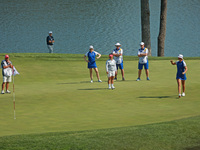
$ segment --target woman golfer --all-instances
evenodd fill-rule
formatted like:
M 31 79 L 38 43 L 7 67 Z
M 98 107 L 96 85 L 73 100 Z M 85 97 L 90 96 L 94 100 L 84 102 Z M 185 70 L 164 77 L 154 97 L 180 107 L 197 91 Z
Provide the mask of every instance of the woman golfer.
M 182 84 L 182 89 L 183 91 L 182 96 L 185 96 L 185 80 L 187 79 L 186 77 L 187 67 L 185 61 L 183 60 L 183 56 L 184 55 L 180 54 L 179 53 L 178 60 L 179 61 L 173 62 L 173 60 L 170 61 L 172 65 L 177 65 L 177 73 L 176 77 L 178 86 L 179 98 L 181 98 L 181 82 Z
M 109 54 L 109 58 L 106 62 L 106 71 L 108 78 L 108 89 L 115 89 L 113 79 L 114 81 L 115 74 L 117 70 L 116 66 L 116 62 L 113 58 L 113 54 Z
M 89 51 L 90 52 L 88 52 L 84 55 L 84 59 L 87 63 L 88 61 L 88 68 L 90 72 L 91 83 L 93 83 L 93 81 L 92 68 L 95 70 L 97 78 L 98 78 L 98 82 L 102 82 L 100 79 L 98 70 L 95 60 L 96 56 L 98 55 L 97 59 L 99 59 L 101 56 L 101 54 L 95 51 L 94 50 L 93 46 L 90 46 Z M 88 57 L 88 60 L 86 60 L 86 57 Z

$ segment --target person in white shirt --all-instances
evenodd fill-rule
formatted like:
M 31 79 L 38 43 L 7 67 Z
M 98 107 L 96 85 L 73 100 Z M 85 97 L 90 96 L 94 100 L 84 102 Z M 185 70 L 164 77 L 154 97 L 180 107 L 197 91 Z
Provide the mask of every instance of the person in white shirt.
M 122 80 L 125 81 L 124 74 L 123 59 L 123 49 L 119 47 L 121 47 L 121 44 L 120 43 L 116 43 L 116 45 L 115 43 L 116 49 L 114 49 L 112 53 L 114 57 L 115 62 L 116 60 L 116 66 L 118 71 L 118 66 L 120 68 L 122 76 Z M 115 79 L 116 81 L 117 79 L 117 72 L 116 70 Z
M 138 54 L 139 60 L 138 67 L 139 71 L 138 72 L 138 76 L 137 81 L 138 81 L 142 80 L 140 79 L 142 68 L 143 70 L 143 66 L 144 66 L 146 74 L 147 80 L 151 80 L 149 78 L 149 72 L 148 68 L 149 70 L 148 55 L 148 49 L 144 47 L 144 42 L 141 42 L 140 44 L 141 48 L 138 50 Z
M 115 75 L 115 74 L 117 70 L 116 66 L 116 62 L 113 58 L 113 54 L 109 54 L 109 58 L 106 62 L 106 71 L 108 78 L 108 89 L 115 89 L 114 84 L 114 80 L 113 82 Z
M 2 61 L 1 64 L 3 78 L 2 89 L 1 94 L 4 94 L 5 83 L 6 85 L 6 93 L 12 93 L 8 90 L 9 86 L 10 81 L 11 83 L 12 70 L 13 66 L 11 61 L 9 59 L 9 55 L 5 55 L 5 60 Z

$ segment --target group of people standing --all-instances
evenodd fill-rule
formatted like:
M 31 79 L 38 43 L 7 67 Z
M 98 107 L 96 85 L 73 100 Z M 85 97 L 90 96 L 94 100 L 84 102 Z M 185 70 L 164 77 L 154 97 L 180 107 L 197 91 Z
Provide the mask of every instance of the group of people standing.
M 108 79 L 108 89 L 115 89 L 114 84 L 114 80 L 117 80 L 117 75 L 118 67 L 121 71 L 122 77 L 122 81 L 125 81 L 124 75 L 123 58 L 123 50 L 120 43 L 116 43 L 115 46 L 116 48 L 109 54 L 109 58 L 106 62 L 106 71 Z M 176 80 L 177 78 L 178 87 L 179 99 L 181 96 L 185 96 L 185 84 L 187 68 L 185 61 L 183 59 L 183 55 L 179 54 L 178 59 L 178 61 L 174 62 L 172 60 L 170 61 L 172 65 L 177 65 L 177 73 Z M 139 62 L 138 63 L 138 77 L 136 81 L 140 81 L 141 79 L 141 75 L 143 67 L 144 67 L 146 75 L 146 79 L 149 81 L 150 80 L 149 75 L 149 71 L 148 52 L 148 48 L 146 48 L 144 42 L 141 42 L 140 44 L 140 48 L 138 51 Z M 91 84 L 93 81 L 92 68 L 95 70 L 97 78 L 98 78 L 98 82 L 102 82 L 100 79 L 99 73 L 95 60 L 96 56 L 98 56 L 97 58 L 98 60 L 101 56 L 101 54 L 95 51 L 93 46 L 90 46 L 89 51 L 84 55 L 84 59 L 88 64 L 88 68 L 90 71 Z M 181 83 L 183 92 L 181 95 Z M 88 60 L 85 58 L 88 57 Z
M 124 73 L 123 58 L 123 50 L 120 43 L 116 43 L 115 46 L 116 47 L 109 55 L 109 60 L 106 61 L 106 71 L 108 78 L 108 89 L 115 89 L 113 80 L 117 80 L 118 69 L 121 69 L 122 81 L 125 81 Z M 91 84 L 93 81 L 92 68 L 95 70 L 97 78 L 98 78 L 98 82 L 102 82 L 100 79 L 98 69 L 95 60 L 96 56 L 98 56 L 97 58 L 98 60 L 101 56 L 101 54 L 95 51 L 93 46 L 90 46 L 89 51 L 84 55 L 84 59 L 88 64 L 88 68 L 90 71 Z M 151 80 L 149 79 L 148 62 L 148 49 L 144 47 L 144 42 L 139 43 L 141 47 L 138 51 L 138 55 L 139 59 L 138 67 L 139 71 L 138 72 L 138 76 L 137 81 L 138 81 L 142 80 L 140 78 L 143 67 L 144 66 L 146 72 L 147 80 Z M 88 57 L 88 60 L 85 58 Z
M 115 89 L 114 84 L 114 80 L 117 80 L 117 75 L 118 67 L 121 71 L 122 77 L 122 81 L 125 81 L 124 73 L 123 60 L 123 50 L 120 43 L 116 43 L 115 46 L 116 48 L 109 54 L 109 58 L 106 62 L 106 71 L 108 79 L 108 89 Z M 185 96 L 185 84 L 187 68 L 185 61 L 183 59 L 183 55 L 179 54 L 178 59 L 178 61 L 174 62 L 172 60 L 170 61 L 172 65 L 177 65 L 177 73 L 176 77 L 178 86 L 179 99 L 181 96 Z M 5 60 L 2 61 L 1 64 L 3 78 L 2 89 L 1 94 L 7 93 L 11 93 L 8 89 L 11 79 L 13 66 L 10 60 L 8 55 L 5 55 Z M 88 63 L 88 67 L 90 74 L 91 83 L 93 83 L 93 79 L 92 70 L 93 68 L 95 70 L 98 81 L 98 82 L 102 82 L 100 79 L 99 72 L 96 63 L 95 59 L 99 59 L 101 56 L 101 54 L 95 51 L 93 46 L 89 46 L 89 50 L 84 56 L 84 60 Z M 140 45 L 141 48 L 138 51 L 139 62 L 138 63 L 138 77 L 136 81 L 140 81 L 141 79 L 140 78 L 143 67 L 145 68 L 146 75 L 146 79 L 150 81 L 149 74 L 148 50 L 145 46 L 144 42 L 141 42 Z M 54 40 L 52 36 L 52 32 L 50 30 L 49 35 L 49 37 L 47 37 L 47 40 L 49 51 L 53 53 L 52 47 L 54 42 Z M 182 85 L 182 89 L 183 93 L 181 95 L 181 83 Z M 6 92 L 4 92 L 5 84 L 6 86 Z M 85 58 L 88 57 L 88 59 Z

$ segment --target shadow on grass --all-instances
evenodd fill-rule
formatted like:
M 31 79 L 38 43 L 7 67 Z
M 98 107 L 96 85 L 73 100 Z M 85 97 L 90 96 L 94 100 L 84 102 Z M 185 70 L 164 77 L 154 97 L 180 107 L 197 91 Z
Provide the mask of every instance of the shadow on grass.
M 85 89 L 77 89 L 80 90 L 108 90 L 108 88 L 87 88 Z
M 184 150 L 200 150 L 200 146 L 196 146 L 194 147 L 187 148 Z
M 141 96 L 137 98 L 145 98 L 143 99 L 150 98 L 157 98 L 161 99 L 166 98 L 175 98 L 175 96 Z
M 89 81 L 82 81 L 80 82 L 73 82 L 59 83 L 56 84 L 79 84 L 81 83 L 82 85 L 82 83 L 93 84 Z M 99 83 L 96 81 L 94 81 L 94 83 Z M 101 81 L 104 82 L 108 82 L 106 81 Z

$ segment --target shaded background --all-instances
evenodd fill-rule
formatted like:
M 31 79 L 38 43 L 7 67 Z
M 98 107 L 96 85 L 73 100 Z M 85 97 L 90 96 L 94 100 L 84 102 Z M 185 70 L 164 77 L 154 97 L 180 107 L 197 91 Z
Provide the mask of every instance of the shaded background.
M 95 50 L 103 54 L 108 54 L 114 49 L 114 45 L 116 42 L 120 42 L 124 51 L 124 55 L 136 55 L 141 41 L 141 19 L 140 0 L 89 0 L 59 0 L 55 1 L 51 0 L 0 0 L 0 34 L 1 40 L 0 49 L 0 53 L 49 53 L 46 44 L 46 38 L 49 30 L 53 31 L 53 35 L 55 39 L 54 53 L 61 53 L 84 54 L 88 51 L 89 45 L 94 45 Z M 180 52 L 185 56 L 200 56 L 199 52 L 200 28 L 199 30 L 200 18 L 200 0 L 177 0 L 175 1 L 168 1 L 167 24 L 167 28 L 165 44 L 165 56 L 177 56 Z M 157 56 L 157 37 L 159 33 L 160 13 L 160 0 L 150 0 L 151 47 L 153 56 Z

